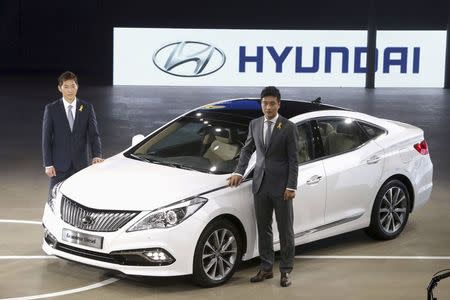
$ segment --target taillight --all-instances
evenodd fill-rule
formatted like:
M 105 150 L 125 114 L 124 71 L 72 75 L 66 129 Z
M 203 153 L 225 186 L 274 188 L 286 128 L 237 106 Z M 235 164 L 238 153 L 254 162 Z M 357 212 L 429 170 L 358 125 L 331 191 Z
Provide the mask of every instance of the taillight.
M 419 153 L 423 155 L 427 155 L 429 153 L 428 148 L 428 146 L 426 140 L 421 141 L 423 142 L 414 145 L 414 147 Z

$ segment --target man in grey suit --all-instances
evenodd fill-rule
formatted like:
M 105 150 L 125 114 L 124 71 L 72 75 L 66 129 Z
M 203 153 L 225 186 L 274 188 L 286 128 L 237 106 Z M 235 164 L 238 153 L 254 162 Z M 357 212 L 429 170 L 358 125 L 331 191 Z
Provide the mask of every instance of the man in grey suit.
M 235 187 L 240 184 L 252 153 L 256 150 L 256 163 L 254 171 L 252 189 L 254 196 L 254 202 L 258 233 L 259 252 L 261 261 L 258 273 L 249 280 L 253 282 L 259 282 L 273 277 L 272 269 L 274 261 L 272 226 L 272 216 L 274 210 L 279 231 L 281 251 L 280 271 L 281 273 L 280 284 L 283 288 L 291 285 L 291 279 L 289 275 L 293 268 L 295 250 L 293 226 L 293 201 L 297 187 L 298 165 L 298 135 L 296 127 L 293 123 L 278 114 L 281 103 L 280 91 L 276 87 L 270 86 L 263 89 L 261 93 L 261 105 L 264 116 L 250 121 L 248 136 L 245 144 L 241 151 L 238 165 L 235 171 L 229 179 L 229 185 Z
M 42 137 L 43 162 L 45 168 L 45 172 L 50 179 L 50 193 L 55 184 L 64 180 L 80 170 L 88 166 L 88 162 L 87 145 L 89 144 L 93 157 L 92 164 L 102 162 L 101 144 L 97 125 L 96 116 L 92 104 L 89 103 L 76 97 L 78 89 L 78 80 L 74 73 L 67 71 L 60 75 L 58 79 L 58 90 L 62 93 L 62 98 L 46 105 L 43 118 Z

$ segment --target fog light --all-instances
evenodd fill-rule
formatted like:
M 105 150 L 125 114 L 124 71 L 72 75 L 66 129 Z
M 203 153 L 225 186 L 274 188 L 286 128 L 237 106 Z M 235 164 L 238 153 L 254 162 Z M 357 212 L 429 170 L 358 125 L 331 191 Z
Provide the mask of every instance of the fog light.
M 157 263 L 172 263 L 174 260 L 165 250 L 161 249 L 157 248 L 159 249 L 151 249 L 144 252 L 145 256 L 151 261 Z

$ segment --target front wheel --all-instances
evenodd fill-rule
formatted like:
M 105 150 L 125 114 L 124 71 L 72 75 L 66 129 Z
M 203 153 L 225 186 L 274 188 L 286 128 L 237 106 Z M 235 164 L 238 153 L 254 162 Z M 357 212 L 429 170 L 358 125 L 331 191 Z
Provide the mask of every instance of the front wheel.
M 241 236 L 240 232 L 233 223 L 225 219 L 219 219 L 209 224 L 202 233 L 199 239 L 195 250 L 193 270 L 193 282 L 204 287 L 213 287 L 224 283 L 231 278 L 238 266 L 241 260 L 243 248 Z
M 368 234 L 375 238 L 383 240 L 395 239 L 403 230 L 406 225 L 409 216 L 410 206 L 410 198 L 409 193 L 405 185 L 400 180 L 392 180 L 383 185 L 378 193 L 373 206 L 370 226 L 366 230 Z

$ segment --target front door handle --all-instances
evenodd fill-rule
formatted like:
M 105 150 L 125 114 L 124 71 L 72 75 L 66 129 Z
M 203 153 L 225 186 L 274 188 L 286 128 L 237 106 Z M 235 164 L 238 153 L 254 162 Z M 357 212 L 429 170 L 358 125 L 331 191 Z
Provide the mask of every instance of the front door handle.
M 381 157 L 374 155 L 376 156 L 373 156 L 368 159 L 367 159 L 366 163 L 367 161 L 367 164 L 375 164 L 379 162 L 381 158 Z
M 322 176 L 316 175 L 312 176 L 309 180 L 308 179 L 306 183 L 309 185 L 313 185 L 318 183 L 322 180 Z

